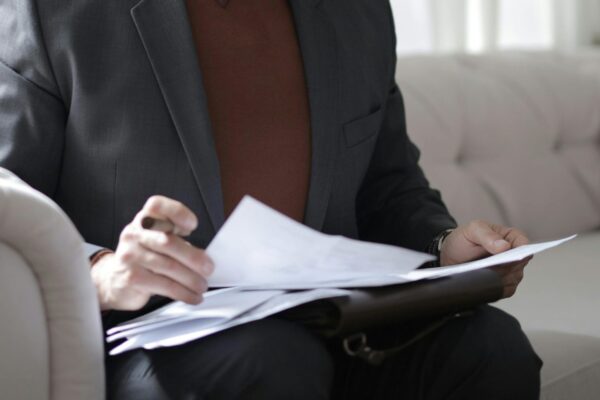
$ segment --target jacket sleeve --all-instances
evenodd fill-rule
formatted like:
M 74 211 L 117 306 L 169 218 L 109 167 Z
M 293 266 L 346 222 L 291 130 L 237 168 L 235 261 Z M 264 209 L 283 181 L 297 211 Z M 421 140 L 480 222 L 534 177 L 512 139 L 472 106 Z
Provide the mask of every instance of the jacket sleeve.
M 419 150 L 410 140 L 407 133 L 405 110 L 402 95 L 393 77 L 396 61 L 395 38 L 390 9 L 391 37 L 390 59 L 393 65 L 391 69 L 390 87 L 385 104 L 384 115 L 380 131 L 369 168 L 357 197 L 357 215 L 360 239 L 397 245 L 421 251 L 425 251 L 435 236 L 444 230 L 456 227 L 456 223 L 443 203 L 439 192 L 431 188 L 419 164 Z
M 0 165 L 14 173 L 33 187 L 52 197 L 55 192 L 61 165 L 67 111 L 58 91 L 46 52 L 35 2 L 31 0 L 0 0 L 0 79 Z
M 68 111 L 60 95 L 43 41 L 43 34 L 35 2 L 31 0 L 0 0 L 0 71 L 0 166 L 11 171 L 34 188 L 53 198 L 59 178 L 64 142 L 64 135 Z M 91 256 L 101 249 L 97 246 L 85 244 L 86 254 Z

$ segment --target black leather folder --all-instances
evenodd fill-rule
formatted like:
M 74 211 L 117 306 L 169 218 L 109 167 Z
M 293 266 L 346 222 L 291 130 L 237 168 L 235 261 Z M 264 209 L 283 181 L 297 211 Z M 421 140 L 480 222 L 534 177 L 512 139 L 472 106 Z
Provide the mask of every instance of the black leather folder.
M 496 301 L 502 297 L 503 288 L 500 276 L 492 270 L 483 269 L 442 278 L 380 288 L 354 289 L 349 296 L 345 297 L 320 300 L 305 304 L 280 314 L 279 317 L 299 322 L 326 337 L 340 337 L 377 327 L 396 324 L 417 319 L 440 317 L 471 309 L 479 305 Z

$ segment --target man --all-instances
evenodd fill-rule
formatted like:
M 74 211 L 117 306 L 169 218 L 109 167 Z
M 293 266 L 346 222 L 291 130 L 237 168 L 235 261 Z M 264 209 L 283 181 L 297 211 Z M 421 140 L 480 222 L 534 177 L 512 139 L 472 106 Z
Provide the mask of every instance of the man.
M 91 251 L 92 273 L 102 310 L 108 311 L 107 321 L 123 309 L 129 318 L 155 295 L 198 304 L 214 266 L 203 251 L 243 194 L 248 193 L 313 228 L 329 233 L 423 250 L 441 248 L 441 264 L 449 265 L 500 252 L 528 241 L 520 231 L 479 221 L 458 228 L 418 166 L 418 151 L 406 135 L 402 97 L 394 81 L 395 39 L 390 6 L 384 0 L 81 0 L 0 0 L 0 163 L 51 197 L 67 212 L 88 242 L 109 250 Z M 135 351 L 107 360 L 108 393 L 113 399 L 261 398 L 328 398 L 531 399 L 538 397 L 540 362 L 514 318 L 490 307 L 482 307 L 472 317 L 453 321 L 377 369 L 337 354 L 299 325 L 271 319 L 244 326 L 181 347 L 151 351 Z M 139 222 L 145 215 L 171 220 L 188 239 L 142 229 Z M 523 275 L 525 262 L 498 268 L 505 284 L 505 296 L 512 296 Z M 403 340 L 406 330 L 393 328 L 379 332 L 382 342 Z

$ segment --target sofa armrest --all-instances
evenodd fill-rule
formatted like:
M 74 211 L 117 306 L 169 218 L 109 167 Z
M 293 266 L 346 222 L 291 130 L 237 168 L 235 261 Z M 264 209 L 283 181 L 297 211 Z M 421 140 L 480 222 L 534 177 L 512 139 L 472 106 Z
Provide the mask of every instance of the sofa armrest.
M 13 367 L 26 370 L 25 375 L 8 384 L 0 383 L 1 398 L 20 398 L 3 393 L 8 390 L 41 390 L 45 387 L 46 397 L 26 396 L 21 398 L 47 398 L 53 400 L 104 399 L 104 364 L 103 337 L 98 304 L 89 271 L 89 263 L 84 254 L 82 239 L 73 225 L 60 208 L 49 199 L 4 171 L 0 171 L 0 239 L 1 247 L 0 302 L 5 303 L 0 308 L 0 340 L 11 335 L 21 335 L 15 346 L 8 349 L 6 344 L 0 345 L 0 372 Z M 39 388 L 22 388 L 30 380 L 38 380 Z M 23 358 L 16 361 L 21 353 Z
M 16 251 L 4 243 L 0 243 L 0 259 L 2 263 L 0 270 L 0 342 L 0 394 L 3 398 L 20 399 L 35 399 L 44 400 L 49 399 L 49 390 L 50 386 L 48 329 L 45 316 L 45 309 L 41 292 L 31 268 Z

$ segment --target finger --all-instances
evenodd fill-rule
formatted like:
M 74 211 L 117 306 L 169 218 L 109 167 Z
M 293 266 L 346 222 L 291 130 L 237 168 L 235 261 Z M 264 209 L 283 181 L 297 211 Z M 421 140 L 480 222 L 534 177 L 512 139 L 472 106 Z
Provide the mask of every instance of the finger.
M 523 271 L 525 267 L 533 257 L 531 256 L 521 261 L 503 264 L 497 265 L 490 267 L 493 270 L 497 272 L 501 275 L 504 276 L 515 273 L 520 270 Z
M 511 244 L 511 248 L 513 248 L 529 244 L 529 240 L 525 234 L 521 230 L 514 228 L 496 224 L 490 224 L 489 225 L 492 229 L 503 237 L 507 241 Z
M 513 266 L 513 267 L 512 271 L 504 276 L 504 279 L 507 286 L 516 285 L 520 283 L 524 276 L 524 267 L 522 266 Z
M 508 233 L 503 237 L 510 243 L 513 248 L 518 247 L 529 244 L 529 240 L 525 233 L 515 228 L 508 228 Z
M 214 265 L 210 259 L 203 250 L 197 248 L 191 245 L 183 239 L 175 235 L 155 231 L 145 230 L 139 234 L 139 243 L 147 249 L 171 258 L 204 277 L 210 276 L 214 270 Z
M 520 269 L 516 271 L 513 276 L 513 280 L 514 284 L 518 286 L 522 281 L 524 278 L 524 269 Z
M 524 266 L 516 264 L 517 265 L 509 265 L 506 267 L 512 267 L 512 270 L 508 268 L 505 270 L 512 271 L 503 275 L 502 274 L 502 278 L 504 290 L 504 297 L 509 297 L 513 295 L 522 281 L 524 277 Z
M 525 267 L 533 260 L 534 256 L 535 255 L 532 255 L 527 257 L 521 261 L 519 262 L 523 264 L 523 267 Z
M 501 278 L 503 294 L 503 298 L 511 297 L 516 291 L 518 284 L 512 276 L 510 272 L 512 265 L 502 265 L 500 266 L 491 267 L 491 269 L 499 274 Z
M 191 210 L 180 202 L 163 196 L 153 196 L 148 199 L 138 217 L 141 224 L 141 219 L 148 216 L 160 219 L 165 219 L 173 223 L 177 229 L 181 232 L 182 236 L 186 236 L 196 229 L 198 224 L 197 218 Z
M 510 243 L 504 239 L 503 235 L 497 232 L 492 224 L 482 221 L 474 221 L 468 225 L 465 231 L 465 236 L 469 241 L 482 247 L 491 254 L 497 254 L 510 249 Z
M 144 291 L 152 295 L 158 295 L 190 304 L 199 304 L 203 298 L 202 294 L 195 293 L 177 282 L 162 275 L 155 274 L 143 268 L 139 268 L 135 270 L 135 275 L 130 276 L 130 284 L 136 288 Z
M 498 273 L 503 277 L 504 277 L 512 273 L 514 265 L 512 264 L 502 264 L 500 265 L 492 266 L 491 269 Z
M 173 280 L 186 287 L 195 293 L 200 294 L 204 293 L 207 289 L 207 283 L 203 276 L 190 269 L 173 259 L 157 253 L 141 249 L 138 258 L 137 263 L 155 274 L 162 275 Z
M 505 298 L 509 298 L 513 296 L 516 293 L 517 289 L 517 285 L 512 285 L 514 286 L 508 286 L 504 288 L 503 293 L 503 297 Z
M 506 264 L 512 266 L 512 271 L 514 272 L 519 271 L 523 271 L 525 268 L 533 258 L 533 256 L 529 256 L 523 260 L 508 264 Z

